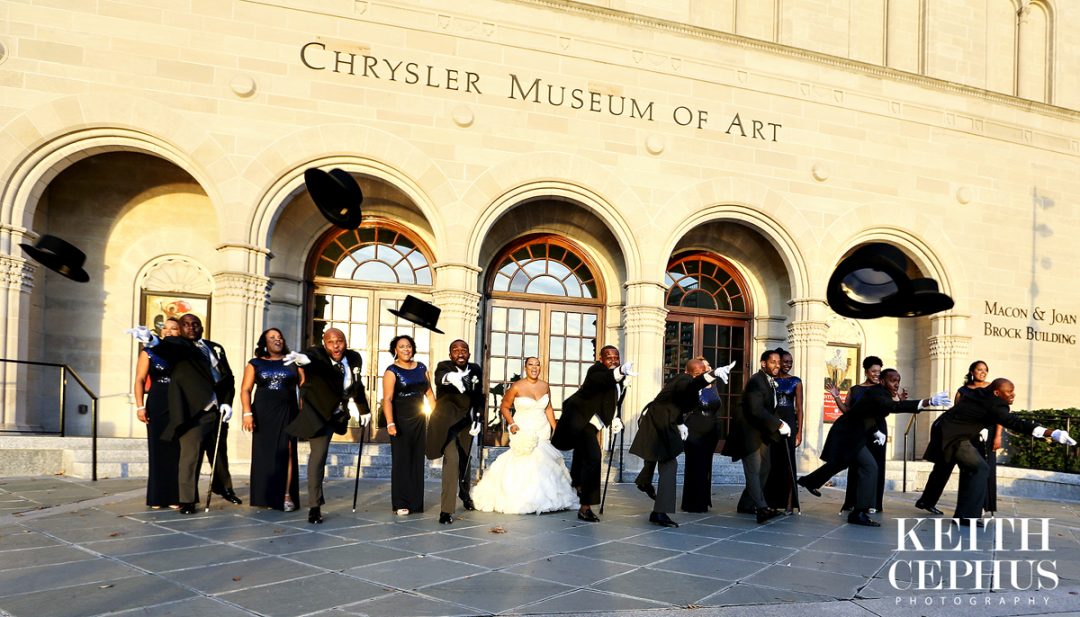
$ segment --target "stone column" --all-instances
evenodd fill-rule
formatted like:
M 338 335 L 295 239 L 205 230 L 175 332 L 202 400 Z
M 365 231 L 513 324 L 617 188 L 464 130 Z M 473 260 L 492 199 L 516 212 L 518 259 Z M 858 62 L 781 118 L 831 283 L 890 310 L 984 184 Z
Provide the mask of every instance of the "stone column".
M 823 444 L 826 430 L 823 425 L 823 415 L 826 348 L 829 327 L 826 318 L 827 305 L 824 300 L 805 298 L 789 301 L 793 311 L 793 319 L 788 325 L 788 344 L 794 360 L 793 373 L 801 378 L 803 385 L 803 439 L 800 460 L 802 467 L 816 460 Z
M 937 314 L 930 317 L 932 333 L 929 339 L 930 372 L 931 376 L 930 389 L 925 393 L 911 393 L 918 396 L 926 396 L 942 390 L 953 392 L 963 381 L 971 360 L 971 336 L 962 333 L 966 331 L 967 315 Z M 929 439 L 930 428 L 933 420 L 939 417 L 940 413 L 927 413 L 918 418 L 917 431 L 914 435 L 913 448 L 916 458 L 921 456 Z M 896 441 L 903 443 L 903 435 L 898 433 Z
M 25 258 L 0 253 L 0 312 L 4 317 L 4 333 L 0 340 L 0 358 L 29 360 L 29 322 L 30 298 L 36 266 Z M 2 393 L 0 400 L 0 428 L 7 430 L 28 430 L 41 425 L 40 419 L 29 417 L 30 406 L 27 388 L 18 386 L 26 384 L 28 372 L 27 366 L 4 362 L 0 370 L 0 386 Z M 2 231 L 5 236 L 20 236 L 11 240 L 11 247 L 25 240 L 21 230 L 6 227 Z
M 217 248 L 222 269 L 214 274 L 214 290 L 209 338 L 224 346 L 236 380 L 237 395 L 234 401 L 234 420 L 231 424 L 229 449 L 231 462 L 250 461 L 250 437 L 241 430 L 241 413 L 239 393 L 244 368 L 262 331 L 269 300 L 269 278 L 264 275 L 268 253 L 267 249 L 241 244 L 223 244 Z M 232 472 L 246 475 L 247 468 L 236 465 Z
M 432 266 L 435 273 L 435 288 L 432 293 L 432 303 L 441 309 L 438 326 L 445 334 L 431 333 L 431 360 L 433 365 L 446 358 L 450 342 L 457 339 L 468 341 L 475 362 L 481 363 L 482 333 L 478 330 L 479 307 L 482 296 L 478 288 L 480 268 L 464 263 L 441 262 Z
M 665 324 L 668 311 L 664 306 L 666 288 L 659 283 L 651 281 L 633 281 L 625 284 L 627 301 L 623 309 L 624 344 L 621 353 L 623 361 L 632 361 L 638 375 L 630 380 L 630 388 L 624 401 L 622 417 L 627 432 L 624 442 L 628 448 L 636 431 L 638 417 L 642 408 L 656 396 L 663 384 L 663 361 Z

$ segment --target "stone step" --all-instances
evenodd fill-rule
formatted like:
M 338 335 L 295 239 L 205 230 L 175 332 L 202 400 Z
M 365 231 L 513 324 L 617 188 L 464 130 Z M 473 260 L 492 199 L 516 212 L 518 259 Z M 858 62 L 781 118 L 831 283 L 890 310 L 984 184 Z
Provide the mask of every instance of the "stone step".
M 6 448 L 0 450 L 0 469 L 5 476 L 54 475 L 64 473 L 64 449 L 44 449 Z

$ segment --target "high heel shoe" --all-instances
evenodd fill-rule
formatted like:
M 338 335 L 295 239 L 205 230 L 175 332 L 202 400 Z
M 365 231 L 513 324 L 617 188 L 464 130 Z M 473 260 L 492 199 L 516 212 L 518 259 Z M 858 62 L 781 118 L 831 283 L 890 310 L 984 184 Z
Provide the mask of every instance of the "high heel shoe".
M 292 512 L 297 510 L 297 506 L 295 504 L 290 498 L 292 497 L 286 496 L 284 500 L 284 512 Z

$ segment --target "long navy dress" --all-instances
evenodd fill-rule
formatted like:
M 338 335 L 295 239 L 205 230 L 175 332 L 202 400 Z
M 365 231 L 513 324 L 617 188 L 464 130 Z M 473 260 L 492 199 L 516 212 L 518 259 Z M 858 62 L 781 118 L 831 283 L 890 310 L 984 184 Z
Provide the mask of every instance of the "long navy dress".
M 769 507 L 780 509 L 799 509 L 798 493 L 794 483 L 797 478 L 797 472 L 794 440 L 800 429 L 795 404 L 796 389 L 801 382 L 799 376 L 777 377 L 777 405 L 774 413 L 791 428 L 792 434 L 785 439 L 785 443 L 775 444 L 770 449 L 771 467 L 764 489 L 765 498 Z M 792 503 L 788 504 L 789 493 Z
M 424 508 L 424 494 L 426 427 L 427 418 L 423 412 L 424 397 L 430 386 L 427 377 L 427 367 L 419 361 L 414 369 L 405 369 L 393 364 L 387 368 L 396 376 L 392 398 L 393 416 L 397 435 L 391 438 L 392 469 L 391 474 L 391 497 L 393 510 L 407 509 L 412 513 L 422 512 Z
M 299 505 L 298 461 L 296 447 L 296 438 L 286 434 L 285 427 L 296 418 L 299 411 L 297 397 L 299 381 L 299 374 L 295 365 L 284 366 L 283 360 L 273 360 L 254 358 L 248 362 L 254 367 L 256 388 L 252 408 L 255 424 L 252 440 L 252 453 L 250 479 L 250 505 L 284 510 L 284 496 L 287 489 L 294 504 Z M 286 490 L 287 473 L 292 468 L 292 481 Z
M 147 426 L 149 463 L 146 505 L 159 507 L 178 504 L 179 446 L 178 442 L 161 440 L 161 435 L 169 421 L 168 404 L 168 395 L 171 368 L 165 360 L 149 349 L 144 349 L 149 358 L 149 374 L 151 385 L 145 403 L 148 422 Z
M 715 385 L 700 389 L 698 405 L 683 418 L 688 430 L 688 436 L 684 444 L 685 459 L 684 482 L 681 509 L 686 512 L 707 512 L 711 505 L 713 458 L 719 439 L 720 433 L 719 429 L 722 401 Z

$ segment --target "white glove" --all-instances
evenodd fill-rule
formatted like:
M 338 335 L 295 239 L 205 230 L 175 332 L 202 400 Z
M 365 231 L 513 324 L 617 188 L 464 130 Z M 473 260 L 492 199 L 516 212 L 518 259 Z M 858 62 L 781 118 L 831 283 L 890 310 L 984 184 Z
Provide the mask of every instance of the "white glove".
M 232 410 L 231 405 L 227 404 L 223 404 L 219 406 L 222 416 L 222 422 L 227 423 L 231 419 L 232 415 Z
M 453 372 L 449 372 L 444 375 L 443 380 L 444 383 L 454 386 L 460 393 L 465 394 L 464 378 L 468 375 L 468 370 L 458 368 Z
M 311 360 L 305 354 L 295 351 L 291 351 L 283 357 L 283 365 L 288 365 L 295 364 L 300 367 L 310 364 Z
M 713 376 L 721 380 L 725 384 L 729 383 L 729 377 L 730 373 L 737 363 L 736 361 L 732 361 L 728 366 L 719 367 L 713 371 Z
M 352 399 L 348 400 L 347 408 L 351 419 L 358 423 L 361 415 L 356 402 Z
M 979 431 L 979 441 L 984 442 L 986 442 L 988 438 L 989 434 L 988 429 L 984 428 Z
M 633 377 L 639 374 L 633 370 L 633 362 L 626 362 L 619 367 L 623 375 Z
M 886 441 L 886 435 L 880 431 L 875 431 L 873 440 L 874 444 L 880 446 L 885 445 Z
M 611 426 L 612 434 L 615 435 L 619 434 L 624 428 L 624 426 L 620 418 L 616 417 L 612 420 Z
M 597 429 L 597 431 L 602 431 L 604 427 L 599 417 L 594 414 L 589 423 Z
M 1068 431 L 1057 429 L 1059 430 L 1054 430 L 1050 437 L 1051 440 L 1057 443 L 1070 446 L 1074 446 L 1078 443 L 1068 435 Z
M 791 429 L 789 425 L 785 422 L 781 420 L 781 425 L 779 428 L 779 434 L 784 437 L 791 435 Z
M 367 427 L 370 423 L 372 417 L 370 412 L 360 415 L 358 422 L 361 427 Z
M 142 325 L 140 325 L 133 328 L 125 330 L 124 332 L 134 337 L 136 341 L 146 346 L 151 347 L 157 344 L 158 340 L 157 336 L 147 327 Z
M 481 428 L 481 424 L 479 421 L 475 421 L 472 425 L 469 431 L 469 434 L 474 437 L 480 433 Z
M 930 405 L 939 407 L 944 406 L 950 406 L 952 400 L 948 391 L 942 391 L 935 394 L 930 397 Z
M 688 428 L 685 424 L 676 425 L 680 435 L 680 437 L 684 442 L 688 437 Z

